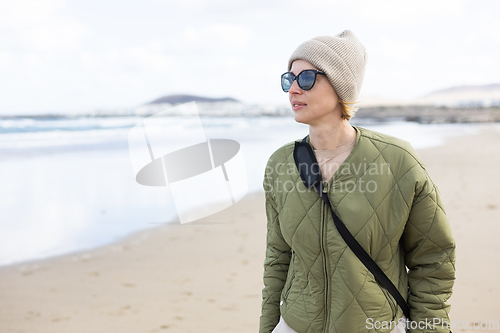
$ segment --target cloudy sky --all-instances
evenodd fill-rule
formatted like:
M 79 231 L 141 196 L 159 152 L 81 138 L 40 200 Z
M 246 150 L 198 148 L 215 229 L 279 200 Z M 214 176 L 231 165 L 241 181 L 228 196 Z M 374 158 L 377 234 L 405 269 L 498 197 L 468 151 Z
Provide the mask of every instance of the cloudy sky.
M 418 97 L 432 91 L 452 86 L 500 83 L 500 1 L 429 0 L 409 1 L 383 0 L 311 0 L 307 1 L 167 0 L 0 0 L 0 114 L 40 113 L 133 107 L 167 94 L 193 94 L 212 97 L 233 97 L 248 103 L 287 103 L 287 98 L 280 88 L 279 77 L 285 71 L 288 57 L 301 42 L 319 35 L 334 35 L 346 29 L 352 30 L 365 46 L 369 56 L 362 95 L 376 95 L 397 99 Z

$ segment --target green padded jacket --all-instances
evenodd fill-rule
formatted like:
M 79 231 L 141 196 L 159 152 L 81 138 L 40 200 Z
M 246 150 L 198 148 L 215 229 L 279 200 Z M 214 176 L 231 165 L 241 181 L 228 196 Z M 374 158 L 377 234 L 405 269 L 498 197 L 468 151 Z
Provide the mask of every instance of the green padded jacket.
M 449 332 L 446 326 L 449 321 L 449 302 L 455 278 L 455 243 L 438 190 L 430 178 L 422 162 L 408 142 L 385 134 L 353 126 L 357 132 L 354 149 L 325 186 L 333 209 L 357 240 L 391 280 L 409 304 L 411 315 L 410 332 Z M 267 219 L 267 243 L 264 264 L 260 333 L 270 333 L 278 323 L 281 314 L 287 324 L 298 333 L 327 333 L 390 332 L 394 327 L 389 327 L 390 322 L 396 322 L 404 313 L 386 289 L 382 287 L 348 247 L 337 230 L 327 206 L 313 189 L 307 189 L 302 182 L 293 158 L 294 141 L 281 147 L 272 154 L 267 164 L 263 181 Z

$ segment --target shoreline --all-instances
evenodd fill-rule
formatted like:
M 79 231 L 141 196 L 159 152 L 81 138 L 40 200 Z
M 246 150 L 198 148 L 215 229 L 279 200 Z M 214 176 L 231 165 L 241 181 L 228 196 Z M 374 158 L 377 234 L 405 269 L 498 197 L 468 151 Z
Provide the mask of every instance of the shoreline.
M 135 240 L 145 237 L 147 237 L 142 235 L 151 232 L 164 232 L 164 230 L 178 226 L 188 226 L 216 224 L 219 222 L 200 222 L 196 221 L 184 224 L 180 223 L 177 217 L 167 222 L 156 222 L 157 226 L 149 227 L 145 229 L 137 230 L 127 235 L 100 245 L 91 246 L 85 249 L 81 249 L 69 252 L 51 255 L 44 257 L 35 258 L 4 264 L 0 264 L 0 270 L 16 266 L 21 266 L 38 265 L 42 262 L 65 257 L 88 257 L 87 253 L 108 247 L 112 247 L 117 244 L 130 242 L 134 243 Z M 259 194 L 263 195 L 263 191 L 256 190 L 254 191 L 249 191 L 238 203 L 243 200 L 253 200 L 246 197 L 258 196 Z M 199 220 L 202 221 L 209 220 L 211 216 L 215 216 L 219 213 L 217 213 Z
M 57 250 L 52 254 L 46 256 L 5 263 L 0 262 L 0 268 L 15 265 L 29 264 L 31 263 L 67 255 L 74 255 L 78 256 L 81 253 L 89 252 L 104 246 L 120 242 L 143 231 L 156 228 L 157 227 L 146 227 L 146 228 L 133 231 L 126 235 L 102 243 L 89 246 L 85 248 L 75 249 L 68 252 L 64 252 Z M 36 156 L 44 157 L 51 154 L 62 155 L 69 153 L 72 154 L 78 154 L 82 152 L 94 154 L 97 153 L 106 153 L 110 146 L 102 147 L 98 143 L 92 147 L 85 146 L 77 152 L 74 151 L 75 146 L 70 147 L 56 148 L 52 153 L 49 148 L 43 152 L 26 149 Z M 433 147 L 441 147 L 446 144 L 446 140 L 450 139 L 449 135 L 456 138 L 457 129 L 452 130 L 450 133 L 446 134 L 450 127 L 462 126 L 464 124 L 446 124 L 442 127 L 440 136 L 435 135 L 431 140 L 431 144 L 427 143 L 424 148 L 413 147 L 418 151 L 422 149 L 427 149 Z M 469 130 L 462 133 L 461 136 L 468 136 L 478 131 L 478 129 L 488 125 L 481 124 L 477 124 Z M 26 154 L 19 154 L 15 151 L 10 152 L 18 158 L 26 159 L 34 157 Z M 157 223 L 163 225 L 180 223 L 175 216 L 169 222 Z M 370 129 L 370 126 L 359 125 L 354 125 Z M 124 151 L 128 148 L 125 146 L 119 148 Z M 255 189 L 247 194 L 260 191 Z M 393 122 L 388 122 L 388 125 L 393 125 Z M 434 124 L 433 126 L 443 126 Z M 176 215 L 173 211 L 171 215 Z M 116 148 L 112 151 L 117 152 Z M 498 126 L 496 123 L 492 126 Z M 373 130 L 379 130 L 377 127 Z M 4 155 L 9 156 L 7 155 L 4 150 Z
M 355 118 L 367 120 L 384 122 L 388 119 L 402 119 L 409 122 L 415 122 L 423 124 L 477 123 L 500 122 L 500 104 L 485 106 L 481 105 L 454 106 L 423 104 L 413 104 L 378 105 L 360 105 Z M 159 112 L 174 108 L 183 104 L 150 104 L 135 108 L 124 108 L 119 111 L 107 110 L 69 113 L 21 114 L 0 114 L 0 120 L 32 119 L 37 120 L 54 120 L 84 118 L 104 119 L 109 118 L 147 118 Z M 291 110 L 287 104 L 275 104 L 270 108 L 263 105 L 255 105 L 238 103 L 225 105 L 220 103 L 206 103 L 197 101 L 198 110 L 200 117 L 216 118 L 237 117 L 289 117 Z M 167 117 L 187 116 L 175 111 L 171 114 L 163 116 Z
M 177 215 L 169 198 L 171 192 L 138 186 L 127 169 L 131 161 L 127 149 L 125 141 L 120 146 L 104 144 L 85 148 L 73 147 L 35 150 L 3 152 L 4 157 L 0 159 L 0 168 L 4 174 L 17 175 L 17 170 L 25 169 L 28 174 L 37 175 L 30 178 L 18 176 L 18 180 L 5 178 L 3 195 L 22 198 L 26 195 L 24 189 L 34 188 L 39 190 L 30 192 L 31 201 L 23 203 L 21 199 L 3 211 L 5 220 L 16 220 L 31 224 L 24 229 L 29 247 L 16 242 L 9 245 L 12 238 L 9 231 L 3 234 L 2 253 L 0 267 L 17 263 L 28 262 L 52 257 L 80 251 L 89 251 L 97 247 L 115 242 L 141 229 L 145 230 L 151 228 L 147 221 L 175 221 Z M 415 149 L 433 146 L 442 146 L 447 137 L 463 136 L 476 133 L 488 125 L 480 124 L 467 124 L 423 125 L 415 123 L 390 122 L 385 124 L 355 125 L 396 136 L 411 142 Z M 247 162 L 249 191 L 260 190 L 262 171 L 265 167 L 266 159 L 272 152 L 271 147 L 280 146 L 283 141 L 267 135 L 273 142 L 265 146 L 261 142 L 251 142 L 247 133 L 237 137 L 232 130 L 230 137 L 241 142 Z M 75 222 L 63 227 L 65 223 L 59 219 L 49 219 L 52 202 L 43 199 L 50 185 L 51 193 L 56 199 L 52 200 L 59 206 L 59 214 Z M 293 134 L 288 135 L 287 141 L 299 138 L 307 133 L 293 119 L 289 119 L 289 123 L 294 126 Z M 40 246 L 38 240 L 51 239 L 55 233 L 59 235 L 57 240 L 46 246 Z M 66 207 L 74 207 L 88 214 L 82 218 Z M 149 209 L 137 205 L 138 199 L 151 204 Z M 31 222 L 30 216 L 37 215 L 42 218 L 42 223 Z M 55 229 L 45 228 L 41 224 L 52 224 L 58 224 Z M 211 136 L 216 136 L 219 130 L 215 125 Z M 99 179 L 107 179 L 107 186 L 103 187 Z M 102 187 L 104 192 L 97 192 L 89 189 Z M 137 216 L 139 211 L 144 218 L 128 218 L 128 216 Z M 262 126 L 265 129 L 274 126 L 273 122 Z M 74 230 L 73 225 L 82 225 L 81 230 Z M 100 228 L 105 224 L 115 225 L 110 228 Z M 67 199 L 66 192 L 75 193 Z M 56 181 L 49 184 L 49 179 L 60 179 Z M 77 171 L 82 165 L 86 166 L 83 170 Z M 113 190 L 120 187 L 121 191 Z M 496 123 L 494 127 L 500 129 Z M 39 232 L 33 233 L 36 228 Z
M 264 255 L 265 237 L 265 228 L 253 228 L 255 211 L 264 212 L 261 202 L 264 196 L 262 192 L 249 195 L 228 209 L 203 219 L 208 222 L 216 220 L 221 224 L 172 225 L 138 232 L 122 241 L 77 255 L 66 255 L 38 261 L 33 261 L 28 265 L 19 264 L 0 268 L 0 323 L 10 332 L 107 332 L 111 331 L 136 332 L 162 332 L 166 330 L 182 332 L 190 332 L 184 325 L 190 325 L 194 331 L 217 331 L 221 312 L 232 318 L 236 317 L 249 328 L 258 323 L 260 308 L 238 303 L 240 299 L 259 302 L 261 286 L 259 277 L 262 263 L 248 258 L 258 258 Z M 259 239 L 259 246 L 246 246 L 250 239 Z M 242 283 L 242 278 L 253 277 L 253 283 Z M 228 256 L 234 265 L 227 266 Z M 88 327 L 93 322 L 97 322 L 96 326 Z M 229 292 L 232 297 L 222 297 Z M 122 316 L 128 317 L 124 324 Z M 234 219 L 235 214 L 243 217 Z M 254 313 L 249 317 L 244 315 L 248 313 Z M 242 228 L 242 219 L 246 227 Z M 200 248 L 193 248 L 194 243 Z
M 197 224 L 165 225 L 136 232 L 117 242 L 87 250 L 0 267 L 0 321 L 6 332 L 171 332 L 212 332 L 228 331 L 255 332 L 259 325 L 263 264 L 265 249 L 266 223 L 263 191 L 249 193 L 237 203 L 225 210 L 203 219 Z M 440 190 L 457 245 L 457 278 L 451 300 L 451 319 L 457 321 L 500 321 L 500 307 L 495 301 L 500 295 L 500 288 L 496 283 L 496 274 L 500 271 L 489 258 L 491 254 L 500 251 L 500 243 L 495 238 L 500 229 L 498 222 L 500 215 L 500 185 L 495 171 L 500 159 L 500 132 L 493 126 L 486 126 L 477 134 L 446 138 L 443 145 L 416 150 Z M 471 330 L 455 328 L 460 332 L 473 332 Z M 499 330 L 481 330 L 485 332 L 494 332 Z

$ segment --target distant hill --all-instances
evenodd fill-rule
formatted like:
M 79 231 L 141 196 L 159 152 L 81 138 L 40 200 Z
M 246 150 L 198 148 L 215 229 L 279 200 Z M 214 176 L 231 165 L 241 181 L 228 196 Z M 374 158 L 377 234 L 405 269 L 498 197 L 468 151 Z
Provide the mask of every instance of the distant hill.
M 472 85 L 452 87 L 435 91 L 414 99 L 400 100 L 391 99 L 381 96 L 372 96 L 364 95 L 360 96 L 360 102 L 357 107 L 395 106 L 416 105 L 423 105 L 442 106 L 463 108 L 478 107 L 495 107 L 500 106 L 500 84 L 490 84 L 486 85 Z
M 500 106 L 500 84 L 489 84 L 487 85 L 463 86 L 451 87 L 446 89 L 435 91 L 414 100 L 414 104 L 423 105 L 433 105 L 437 106 L 439 105 L 451 107 L 485 107 Z
M 215 98 L 203 97 L 191 95 L 167 95 L 169 96 L 164 96 L 153 101 L 147 104 L 161 104 L 165 103 L 174 104 L 179 104 L 191 102 L 209 102 L 207 103 L 214 102 L 240 102 L 237 100 L 229 97 L 223 98 Z
M 435 91 L 428 94 L 422 97 L 429 96 L 439 94 L 457 94 L 473 92 L 495 92 L 499 90 L 500 90 L 500 84 L 490 84 L 486 85 L 467 85 L 447 88 L 445 89 Z

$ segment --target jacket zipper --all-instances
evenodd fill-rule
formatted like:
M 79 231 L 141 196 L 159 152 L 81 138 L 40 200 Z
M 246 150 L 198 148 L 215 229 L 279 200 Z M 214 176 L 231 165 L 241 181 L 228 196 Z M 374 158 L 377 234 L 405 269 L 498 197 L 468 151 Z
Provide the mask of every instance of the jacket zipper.
M 377 284 L 383 293 L 388 302 L 392 312 L 392 321 L 397 320 L 396 316 L 397 314 L 398 306 L 397 304 L 388 290 L 377 281 L 376 282 Z
M 294 278 L 295 278 L 295 275 L 293 275 L 289 283 L 289 285 L 286 292 L 284 296 L 284 301 L 286 302 L 288 298 L 288 296 L 290 292 Z
M 294 269 L 296 269 L 292 266 L 291 265 L 293 265 L 294 255 L 294 251 L 292 248 L 291 253 L 292 251 L 291 263 L 288 269 L 292 269 L 293 270 L 292 273 L 291 280 L 290 278 L 289 284 L 284 296 L 284 301 L 286 302 L 288 298 L 288 296 L 292 286 L 292 284 L 295 278 L 295 273 Z
M 322 229 L 321 236 L 321 248 L 323 253 L 324 259 L 325 286 L 325 317 L 326 315 L 325 323 L 325 327 L 324 332 L 328 332 L 330 312 L 330 298 L 329 281 L 328 262 L 327 264 L 328 258 L 328 254 L 326 250 L 325 237 L 326 233 L 328 212 L 326 211 L 328 207 L 326 203 L 321 199 L 322 205 L 322 217 L 321 215 L 322 222 L 321 231 Z M 326 194 L 328 191 L 328 183 L 324 182 L 323 190 Z

